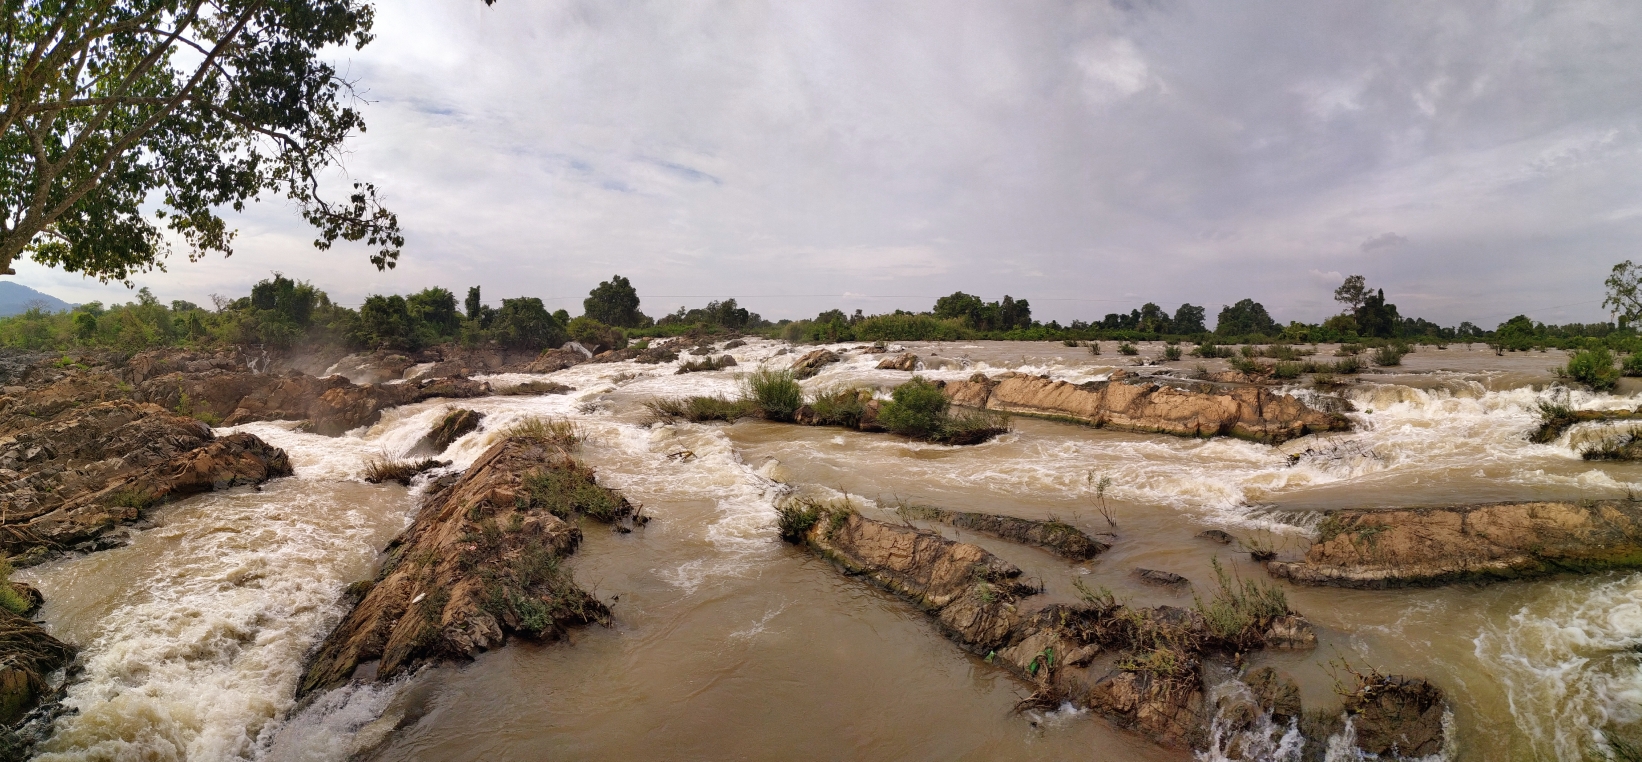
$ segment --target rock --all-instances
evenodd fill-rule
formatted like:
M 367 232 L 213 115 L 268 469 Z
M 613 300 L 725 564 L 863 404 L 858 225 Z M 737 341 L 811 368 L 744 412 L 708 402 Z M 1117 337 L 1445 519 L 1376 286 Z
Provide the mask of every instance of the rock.
M 566 369 L 590 360 L 587 355 L 570 349 L 561 348 L 544 350 L 534 361 L 527 366 L 526 372 L 533 373 L 551 373 Z
M 1216 758 L 1232 760 L 1257 760 L 1270 759 L 1270 750 L 1281 745 L 1281 737 L 1291 722 L 1302 717 L 1302 706 L 1298 686 L 1290 677 L 1269 667 L 1262 667 L 1217 688 L 1219 695 L 1215 705 L 1214 724 L 1215 733 L 1210 740 L 1217 754 L 1211 755 Z M 1270 726 L 1261 722 L 1269 714 Z
M 1242 680 L 1248 687 L 1262 713 L 1271 711 L 1274 723 L 1280 726 L 1286 725 L 1289 721 L 1301 717 L 1303 709 L 1299 687 L 1291 677 L 1271 667 L 1262 667 L 1249 672 Z
M 392 380 L 400 379 L 409 368 L 416 364 L 411 358 L 401 353 L 383 350 L 348 355 L 339 360 L 321 375 L 341 375 L 353 383 L 365 385 L 382 383 Z
M 387 546 L 387 560 L 374 584 L 321 645 L 301 682 L 300 695 L 331 688 L 348 681 L 361 664 L 379 660 L 373 679 L 387 680 L 426 664 L 467 657 L 502 645 L 510 635 L 547 639 L 559 638 L 568 626 L 608 621 L 607 606 L 578 587 L 558 559 L 574 551 L 582 538 L 573 513 L 554 515 L 553 510 L 594 498 L 615 513 L 632 510 L 621 496 L 597 485 L 592 472 L 572 461 L 564 450 L 535 439 L 514 436 L 491 447 L 456 481 L 430 490 L 414 523 Z M 533 487 L 527 476 L 546 471 L 557 472 L 547 487 Z
M 1268 626 L 1264 634 L 1265 647 L 1278 650 L 1307 650 L 1317 647 L 1317 637 L 1311 624 L 1302 617 L 1295 615 L 1275 617 Z
M 1090 536 L 1075 527 L 1060 521 L 1040 521 L 990 514 L 948 511 L 935 508 L 915 508 L 917 517 L 940 522 L 962 529 L 978 532 L 1022 544 L 1041 547 L 1071 560 L 1087 560 L 1108 549 L 1109 545 Z
M 874 399 L 867 401 L 864 405 L 861 417 L 857 425 L 858 430 L 865 432 L 883 432 L 887 430 L 878 420 L 882 405 L 881 401 Z
M 193 494 L 255 484 L 294 473 L 286 453 L 247 433 L 234 433 L 107 482 L 100 490 L 83 492 L 63 502 L 56 510 L 25 522 L 0 524 L 0 551 L 10 555 L 64 550 L 101 537 L 120 525 L 137 521 L 148 508 Z
M 1230 436 L 1275 444 L 1312 433 L 1349 429 L 1349 420 L 1340 415 L 1320 412 L 1291 397 L 1274 394 L 1264 387 L 1242 386 L 1215 391 L 1189 390 L 1153 381 L 1130 383 L 1106 381 L 1077 385 L 1036 376 L 1008 373 L 993 381 L 948 383 L 946 393 L 955 402 L 960 398 L 971 407 L 981 397 L 980 386 L 988 386 L 984 404 L 985 409 L 1075 421 L 1122 430 L 1200 437 Z
M 415 449 L 430 452 L 434 454 L 442 453 L 458 438 L 477 429 L 485 415 L 469 409 L 457 408 L 448 411 L 432 429 L 419 442 Z
M 1625 500 L 1504 503 L 1375 511 L 1344 511 L 1331 514 L 1319 528 L 1319 537 L 1300 562 L 1268 562 L 1269 573 L 1302 584 L 1378 588 L 1516 579 L 1565 572 L 1590 572 L 1608 569 L 1642 567 L 1642 503 Z
M 737 338 L 724 343 L 723 350 L 727 351 L 745 346 L 747 341 Z
M 1186 747 L 1202 727 L 1203 695 L 1194 675 L 1189 679 L 1170 680 L 1147 672 L 1117 671 L 1101 679 L 1089 692 L 1087 699 L 1090 708 L 1115 720 L 1121 725 L 1133 728 L 1166 746 Z
M 1141 581 L 1151 584 L 1163 586 L 1190 585 L 1189 580 L 1180 575 L 1165 571 L 1141 568 L 1135 568 L 1134 573 Z
M 915 371 L 917 367 L 919 358 L 915 354 L 908 352 L 897 356 L 885 358 L 878 363 L 876 368 L 880 370 Z
M 1442 750 L 1444 743 L 1443 716 L 1445 709 L 1441 690 L 1422 679 L 1373 674 L 1359 679 L 1358 689 L 1345 698 L 1345 711 L 1352 719 L 1358 748 L 1365 752 L 1383 757 L 1395 753 L 1398 758 L 1413 759 L 1435 755 Z
M 807 535 L 808 542 L 831 560 L 887 589 L 909 599 L 933 614 L 949 637 L 974 652 L 984 653 L 1001 645 L 1019 618 L 1013 603 L 1019 597 L 1037 592 L 1020 580 L 1022 570 L 975 545 L 951 541 L 935 533 L 884 523 L 850 512 L 819 520 Z
M 575 391 L 574 387 L 551 381 L 538 381 L 532 380 L 509 386 L 497 388 L 493 392 L 498 395 L 518 396 L 523 395 L 560 395 Z
M 803 380 L 815 376 L 826 365 L 839 362 L 841 358 L 834 352 L 824 349 L 818 349 L 802 356 L 791 365 L 790 369 L 795 379 Z
M 10 725 L 18 721 L 51 690 L 45 677 L 67 664 L 74 654 L 72 647 L 57 640 L 36 624 L 8 610 L 0 609 L 0 725 Z
M 1227 532 L 1216 529 L 1211 529 L 1198 533 L 1197 537 L 1205 539 L 1224 545 L 1228 545 L 1234 542 L 1235 538 Z

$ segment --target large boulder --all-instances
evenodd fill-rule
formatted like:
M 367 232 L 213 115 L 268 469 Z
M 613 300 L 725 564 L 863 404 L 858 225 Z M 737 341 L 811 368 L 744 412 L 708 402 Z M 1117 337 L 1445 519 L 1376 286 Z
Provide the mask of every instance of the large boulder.
M 909 352 L 886 358 L 877 363 L 876 369 L 883 370 L 912 371 L 917 369 L 919 359 L 917 355 Z
M 465 408 L 457 408 L 448 411 L 419 442 L 416 449 L 434 454 L 442 453 L 446 449 L 457 439 L 477 429 L 485 414 Z
M 0 608 L 0 725 L 12 725 L 49 693 L 48 676 L 65 665 L 74 655 L 74 649 L 51 636 L 38 625 L 8 610 Z
M 1070 420 L 1128 431 L 1151 432 L 1195 437 L 1230 436 L 1275 444 L 1312 433 L 1349 429 L 1349 421 L 1344 416 L 1315 410 L 1299 400 L 1256 386 L 1217 387 L 1205 384 L 1199 389 L 1188 389 L 1146 380 L 1091 382 L 1077 385 L 1044 377 L 1010 373 L 995 379 L 976 379 L 946 384 L 945 393 L 956 404 L 1014 413 Z
M 838 362 L 842 359 L 834 352 L 824 349 L 818 349 L 804 355 L 794 362 L 789 368 L 795 379 L 803 380 L 817 375 L 824 366 Z
M 1319 527 L 1319 537 L 1301 561 L 1271 561 L 1266 566 L 1273 575 L 1304 584 L 1378 588 L 1516 579 L 1556 573 L 1642 567 L 1642 503 L 1629 500 L 1503 503 L 1374 511 L 1344 511 L 1330 514 Z

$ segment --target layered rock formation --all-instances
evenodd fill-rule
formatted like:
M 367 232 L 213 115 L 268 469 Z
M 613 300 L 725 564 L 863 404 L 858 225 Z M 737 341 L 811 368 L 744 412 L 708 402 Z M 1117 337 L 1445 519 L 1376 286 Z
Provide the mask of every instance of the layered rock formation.
M 802 356 L 791 365 L 789 369 L 795 379 L 803 380 L 814 376 L 820 372 L 821 368 L 829 364 L 838 363 L 841 359 L 839 355 L 829 350 L 823 349 L 817 349 Z
M 1154 381 L 1136 380 L 1093 382 L 1078 385 L 1037 376 L 1009 373 L 992 380 L 978 373 L 968 381 L 946 383 L 945 392 L 954 404 L 991 410 L 1069 420 L 1122 430 L 1196 437 L 1229 436 L 1275 444 L 1313 433 L 1349 430 L 1349 421 L 1342 415 L 1314 410 L 1299 400 L 1256 386 L 1218 386 L 1200 383 L 1201 389 L 1184 389 Z
M 337 375 L 320 378 L 295 372 L 280 376 L 241 372 L 214 370 L 201 373 L 170 373 L 148 379 L 136 387 L 135 398 L 231 425 L 268 420 L 307 420 L 309 431 L 332 436 L 378 421 L 384 409 L 434 398 L 469 398 L 491 394 L 489 384 L 458 377 L 428 379 L 398 383 L 357 385 Z
M 941 523 L 1026 545 L 1039 547 L 1066 558 L 1077 561 L 1088 560 L 1109 549 L 1110 545 L 1087 534 L 1073 526 L 1059 521 L 1040 521 L 992 514 L 952 511 L 929 507 L 919 507 L 907 510 L 912 517 Z
M 1524 578 L 1560 572 L 1642 567 L 1642 503 L 1626 500 L 1603 501 L 1507 503 L 1375 511 L 1345 511 L 1331 514 L 1319 528 L 1319 537 L 1300 562 L 1269 562 L 1266 567 L 1273 575 L 1304 584 L 1378 588 Z
M 75 653 L 74 648 L 55 639 L 36 624 L 8 610 L 0 608 L 0 725 L 12 725 L 49 694 L 51 687 L 47 682 L 47 676 L 66 665 Z M 11 739 L 0 739 L 1 747 Z
M 597 485 L 591 471 L 573 461 L 560 446 L 542 439 L 514 436 L 492 446 L 457 480 L 438 486 L 427 495 L 413 525 L 387 546 L 387 561 L 368 591 L 323 643 L 301 683 L 301 693 L 333 687 L 349 680 L 361 665 L 374 662 L 374 679 L 388 679 L 426 663 L 468 657 L 503 644 L 509 635 L 552 639 L 572 625 L 606 621 L 608 610 L 600 601 L 578 587 L 560 561 L 577 547 L 582 534 L 572 521 L 581 514 L 604 518 L 632 512 L 622 497 Z
M 1035 693 L 1025 704 L 1053 708 L 1066 701 L 1095 711 L 1168 746 L 1194 745 L 1203 739 L 1206 726 L 1201 668 L 1204 657 L 1278 645 L 1304 645 L 1311 630 L 1303 619 L 1283 609 L 1245 610 L 1228 598 L 1216 598 L 1208 610 L 1217 613 L 1214 625 L 1200 611 L 1166 607 L 1134 609 L 1092 592 L 1081 605 L 1032 606 L 1036 588 L 1022 582 L 1020 570 L 975 545 L 948 540 L 934 533 L 868 519 L 851 510 L 810 505 L 783 508 L 782 533 L 847 570 L 908 599 L 930 614 L 949 639 L 1033 684 Z M 1235 622 L 1234 631 L 1225 630 L 1226 622 Z

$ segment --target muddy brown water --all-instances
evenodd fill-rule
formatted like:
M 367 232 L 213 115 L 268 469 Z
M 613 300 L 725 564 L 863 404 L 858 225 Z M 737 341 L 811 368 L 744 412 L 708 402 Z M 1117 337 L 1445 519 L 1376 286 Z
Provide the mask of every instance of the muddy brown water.
M 1559 351 L 1505 354 L 1461 344 L 1421 350 L 1344 388 L 1360 430 L 1272 447 L 1230 440 L 1181 440 L 1016 417 L 1012 434 L 975 448 L 939 448 L 872 434 L 764 423 L 650 426 L 641 403 L 656 396 L 736 392 L 735 371 L 673 375 L 674 366 L 584 365 L 551 376 L 578 389 L 569 395 L 463 401 L 488 416 L 480 430 L 458 441 L 447 455 L 465 467 L 512 422 L 531 415 L 572 418 L 589 437 L 581 455 L 656 520 L 630 536 L 593 524 L 572 563 L 579 583 L 614 604 L 614 626 L 577 629 L 566 643 L 521 643 L 390 685 L 346 687 L 299 705 L 292 694 L 306 656 L 342 615 L 341 588 L 370 574 L 378 551 L 414 514 L 417 490 L 361 483 L 363 458 L 406 451 L 446 407 L 437 401 L 391 411 L 379 425 L 330 440 L 274 423 L 242 427 L 290 451 L 298 476 L 254 489 L 206 495 L 166 507 L 122 549 L 54 562 L 19 574 L 45 591 L 47 627 L 85 650 L 43 759 L 702 760 L 1190 760 L 1082 712 L 1012 713 L 1029 689 L 945 640 L 921 612 L 775 539 L 773 504 L 793 492 L 844 500 L 884 518 L 903 503 L 1061 520 L 1115 535 L 1112 550 L 1085 564 L 945 527 L 943 533 L 987 547 L 1044 582 L 1046 600 L 1070 599 L 1079 580 L 1142 605 L 1188 605 L 1214 591 L 1214 561 L 1242 578 L 1268 579 L 1242 552 L 1195 536 L 1210 527 L 1298 556 L 1321 511 L 1346 507 L 1621 495 L 1642 483 L 1642 465 L 1582 462 L 1575 449 L 1607 432 L 1587 425 L 1548 445 L 1527 444 L 1537 402 L 1554 398 L 1582 407 L 1637 406 L 1634 389 L 1607 396 L 1548 388 Z M 1317 651 L 1254 656 L 1295 676 L 1308 708 L 1333 705 L 1339 663 L 1431 678 L 1451 696 L 1454 760 L 1579 759 L 1607 733 L 1642 733 L 1642 573 L 1395 592 L 1284 587 L 1291 605 L 1319 626 Z M 1100 357 L 1056 343 L 907 344 L 927 360 L 924 375 L 953 379 L 1014 369 L 1082 382 L 1135 362 L 1104 342 Z M 869 385 L 886 390 L 909 374 L 874 370 L 878 355 L 850 355 L 805 386 Z M 780 343 L 756 341 L 735 351 L 741 369 L 791 362 Z M 1138 566 L 1183 574 L 1193 585 L 1177 590 L 1144 585 L 1132 575 Z M 1100 515 L 1096 484 L 1105 476 L 1113 526 Z M 1161 356 L 1162 345 L 1141 345 L 1143 359 Z

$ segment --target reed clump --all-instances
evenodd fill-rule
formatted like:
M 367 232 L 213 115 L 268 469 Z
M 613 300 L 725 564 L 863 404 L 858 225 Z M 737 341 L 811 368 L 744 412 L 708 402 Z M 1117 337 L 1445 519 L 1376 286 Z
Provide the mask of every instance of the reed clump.
M 521 420 L 504 430 L 504 436 L 524 438 L 565 450 L 571 449 L 582 442 L 585 438 L 579 427 L 571 420 L 530 416 Z
M 430 458 L 418 461 L 393 459 L 385 456 L 377 456 L 366 459 L 364 467 L 364 480 L 375 485 L 386 482 L 395 482 L 408 486 L 415 476 L 432 469 L 449 465 L 448 462 Z

